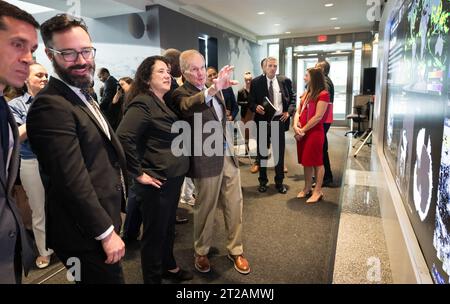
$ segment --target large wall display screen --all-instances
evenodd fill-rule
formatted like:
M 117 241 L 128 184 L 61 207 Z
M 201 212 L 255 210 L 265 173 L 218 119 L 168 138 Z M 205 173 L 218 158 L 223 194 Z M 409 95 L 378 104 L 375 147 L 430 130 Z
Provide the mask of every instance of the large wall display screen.
M 388 23 L 390 33 L 389 40 L 389 51 L 386 122 L 384 140 L 384 152 L 409 216 L 431 274 L 436 283 L 449 283 L 450 267 L 450 93 L 449 89 L 450 59 L 450 0 L 406 0 L 399 2 Z

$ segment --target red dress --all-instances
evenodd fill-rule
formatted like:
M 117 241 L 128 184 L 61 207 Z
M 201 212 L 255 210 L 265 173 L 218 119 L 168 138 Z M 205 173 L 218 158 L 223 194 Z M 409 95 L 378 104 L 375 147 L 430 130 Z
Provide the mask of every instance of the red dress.
M 320 122 L 306 132 L 305 136 L 299 141 L 297 141 L 297 148 L 298 162 L 304 166 L 309 167 L 323 166 L 323 158 L 324 132 L 323 124 L 327 118 L 327 113 L 325 113 Z M 308 120 L 314 116 L 316 112 L 316 107 L 319 100 L 329 103 L 330 99 L 329 93 L 326 91 L 322 91 L 316 100 L 311 100 L 301 114 L 299 120 L 302 126 L 305 126 Z M 301 111 L 303 105 L 303 101 L 302 104 L 297 111 Z

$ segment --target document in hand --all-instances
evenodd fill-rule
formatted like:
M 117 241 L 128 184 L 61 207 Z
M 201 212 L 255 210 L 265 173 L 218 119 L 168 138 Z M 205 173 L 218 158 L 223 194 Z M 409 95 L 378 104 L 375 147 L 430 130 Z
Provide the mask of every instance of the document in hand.
M 277 109 L 268 98 L 269 97 L 265 97 L 262 106 L 264 107 L 265 115 L 264 115 L 266 120 L 270 122 L 273 118 L 277 110 Z

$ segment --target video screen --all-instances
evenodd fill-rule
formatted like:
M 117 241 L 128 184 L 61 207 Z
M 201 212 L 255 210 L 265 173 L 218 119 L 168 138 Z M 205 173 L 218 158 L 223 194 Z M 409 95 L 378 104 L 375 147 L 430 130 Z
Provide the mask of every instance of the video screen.
M 385 155 L 396 182 L 431 274 L 436 283 L 449 283 L 450 263 L 450 205 L 447 189 L 450 185 L 448 170 L 450 164 L 448 140 L 450 140 L 450 101 L 449 97 L 450 51 L 450 0 L 406 0 L 400 1 L 388 24 L 390 32 L 387 89 L 387 105 L 384 144 Z

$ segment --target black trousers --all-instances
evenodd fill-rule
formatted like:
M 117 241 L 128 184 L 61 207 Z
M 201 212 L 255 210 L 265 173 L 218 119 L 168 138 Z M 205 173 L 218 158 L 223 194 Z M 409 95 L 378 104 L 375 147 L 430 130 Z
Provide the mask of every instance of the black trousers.
M 79 277 L 79 281 L 76 280 L 75 283 L 80 284 L 125 284 L 121 263 L 121 262 L 114 264 L 106 264 L 105 262 L 107 258 L 99 241 L 99 246 L 98 250 L 83 252 L 66 252 L 55 249 L 55 253 L 71 274 L 77 276 L 77 271 L 73 272 L 77 264 L 72 258 L 77 258 L 79 261 L 80 270 Z
M 328 145 L 327 134 L 330 128 L 331 124 L 329 123 L 324 123 L 324 133 L 325 133 L 323 149 L 323 160 L 325 171 L 324 177 L 324 181 L 332 181 L 333 179 L 330 163 L 328 151 Z
M 177 266 L 173 253 L 174 240 L 175 236 L 175 227 L 176 211 L 180 196 L 181 187 L 184 180 L 184 176 L 179 177 L 170 178 L 162 185 L 160 189 L 150 186 L 135 184 L 136 199 L 141 211 L 143 223 L 143 234 L 141 240 L 141 260 L 144 284 L 160 284 L 162 272 L 176 268 Z
M 271 123 L 275 122 L 279 122 L 279 126 L 277 134 L 272 134 L 271 124 L 266 124 L 267 128 L 261 127 L 259 122 L 257 122 L 257 156 L 260 163 L 259 174 L 259 183 L 265 185 L 268 183 L 267 172 L 267 167 L 262 165 L 262 160 L 268 160 L 268 151 L 272 142 L 272 136 L 278 136 L 278 144 L 276 147 L 272 147 L 273 156 L 275 160 L 279 160 L 275 167 L 275 183 L 278 185 L 283 183 L 284 177 L 284 166 L 285 144 L 285 133 L 286 127 L 285 125 L 289 120 L 285 122 L 280 121 L 281 116 L 277 116 L 273 118 Z M 266 140 L 267 146 L 264 142 L 263 135 L 263 129 L 267 134 Z

